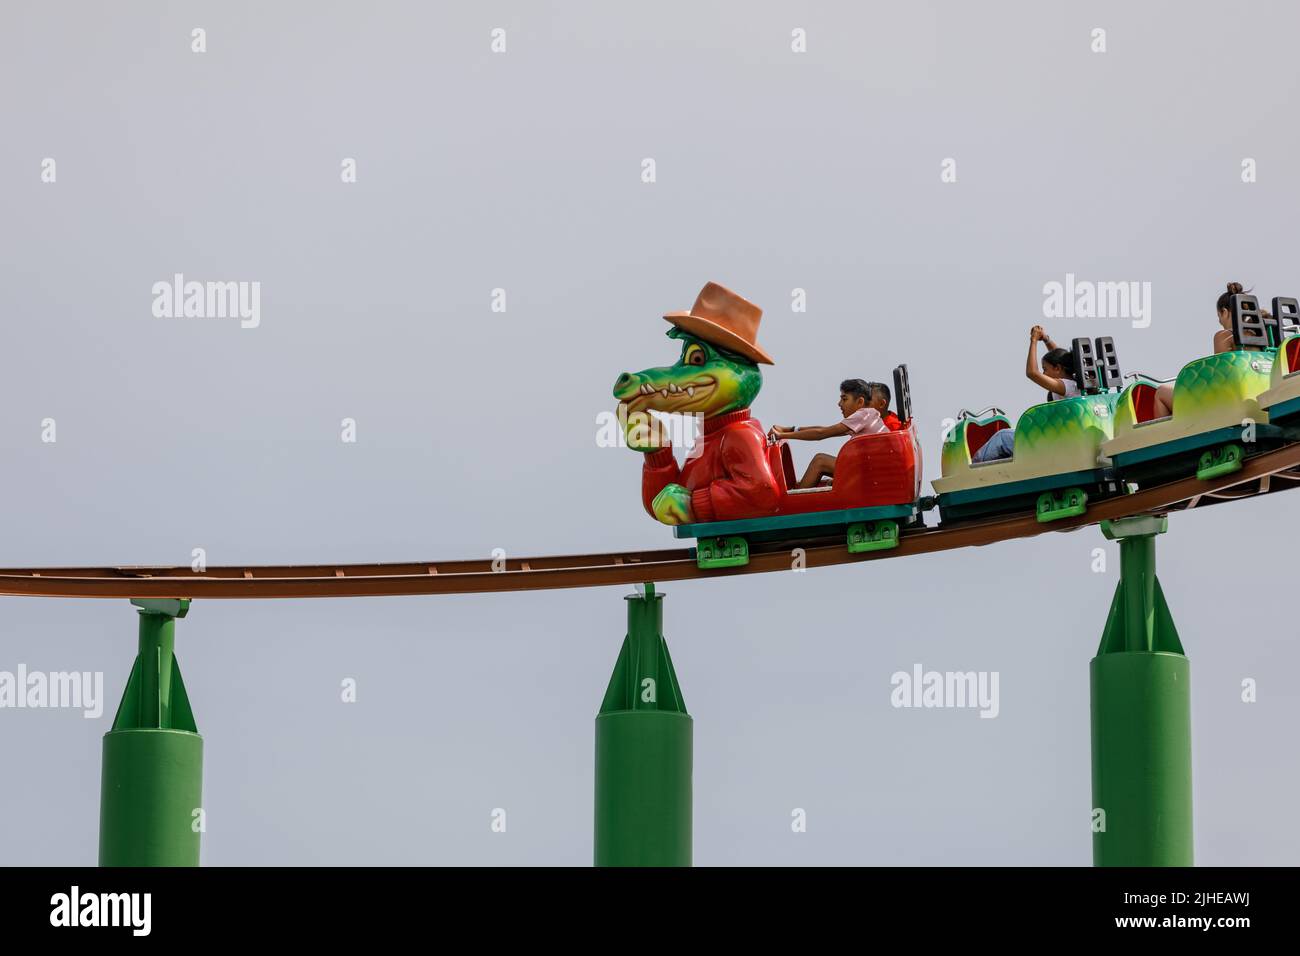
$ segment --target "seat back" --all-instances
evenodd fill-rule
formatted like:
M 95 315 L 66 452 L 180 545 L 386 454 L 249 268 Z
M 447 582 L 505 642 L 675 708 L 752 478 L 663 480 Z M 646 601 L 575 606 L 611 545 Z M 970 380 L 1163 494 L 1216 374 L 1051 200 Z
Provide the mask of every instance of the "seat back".
M 910 394 L 910 386 L 906 364 L 901 364 L 893 370 L 895 400 L 899 419 L 904 425 L 912 419 L 912 406 Z
M 1294 297 L 1273 297 L 1272 302 L 1272 314 L 1264 317 L 1264 324 L 1271 346 L 1280 348 L 1287 339 L 1300 333 L 1300 305 Z
M 1141 423 L 1155 419 L 1155 401 L 1157 390 L 1156 386 L 1145 382 L 1135 382 L 1132 388 L 1131 396 L 1135 423 Z
M 1273 320 L 1270 318 L 1267 323 L 1259 308 L 1257 297 L 1251 294 L 1240 293 L 1232 296 L 1231 309 L 1234 345 L 1237 350 L 1262 349 L 1270 347 L 1270 333 L 1275 331 Z
M 779 486 L 779 490 L 783 492 L 796 487 L 797 479 L 794 470 L 792 455 L 788 442 L 784 441 L 778 441 L 768 446 L 768 458 L 771 471 Z
M 974 421 L 968 421 L 964 431 L 968 454 L 971 458 L 999 431 L 1010 427 L 1009 422 L 1004 419 L 996 419 L 990 422 L 982 424 Z
M 1093 342 L 1086 338 L 1075 338 L 1072 342 L 1072 350 L 1075 368 L 1074 377 L 1081 394 L 1093 394 L 1100 390 L 1100 384 L 1096 358 Z
M 1286 364 L 1285 366 L 1288 371 L 1293 371 L 1300 370 L 1300 350 L 1300 335 L 1286 340 L 1284 344 L 1284 351 Z
M 1100 390 L 1118 389 L 1123 390 L 1123 377 L 1118 363 L 1117 352 L 1113 339 L 1109 336 L 1096 338 L 1095 343 L 1096 366 Z

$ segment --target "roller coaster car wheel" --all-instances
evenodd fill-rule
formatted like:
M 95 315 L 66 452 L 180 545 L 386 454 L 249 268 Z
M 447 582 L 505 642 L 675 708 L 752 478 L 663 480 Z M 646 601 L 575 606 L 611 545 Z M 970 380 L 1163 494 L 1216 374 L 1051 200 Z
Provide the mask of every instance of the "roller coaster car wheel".
M 1238 471 L 1242 468 L 1242 461 L 1244 454 L 1242 447 L 1234 442 L 1217 448 L 1208 450 L 1202 454 L 1199 460 L 1196 476 L 1202 480 L 1208 480 Z
M 703 569 L 711 569 L 743 566 L 749 564 L 749 549 L 747 540 L 741 536 L 718 536 L 698 539 L 696 551 L 697 566 Z
M 859 553 L 891 549 L 898 546 L 898 524 L 894 521 L 877 521 L 875 522 L 857 522 L 849 525 L 847 532 L 847 548 L 850 553 Z
M 1085 514 L 1088 497 L 1086 492 L 1080 488 L 1068 488 L 1058 492 L 1045 492 L 1038 497 L 1036 509 L 1037 521 L 1043 523 Z

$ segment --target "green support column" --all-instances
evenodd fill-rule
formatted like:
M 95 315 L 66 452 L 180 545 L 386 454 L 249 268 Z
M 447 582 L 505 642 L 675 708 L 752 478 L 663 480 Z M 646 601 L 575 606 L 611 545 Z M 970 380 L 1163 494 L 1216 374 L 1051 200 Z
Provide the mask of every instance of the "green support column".
M 1092 746 L 1093 858 L 1096 866 L 1191 866 L 1193 862 L 1190 703 L 1190 670 L 1155 572 L 1155 536 L 1166 531 L 1167 517 L 1139 516 L 1101 524 L 1106 538 L 1120 542 L 1121 574 L 1098 652 L 1090 664 Z
M 653 584 L 645 584 L 644 593 L 627 596 L 628 630 L 596 721 L 594 860 L 596 866 L 690 866 L 692 861 L 692 718 L 688 716 L 662 631 L 662 595 L 655 593 Z
M 186 615 L 190 600 L 136 600 L 130 602 L 139 608 L 139 651 L 111 730 L 103 740 L 99 866 L 198 866 L 201 830 L 195 811 L 201 809 L 202 745 L 174 653 L 175 619 Z

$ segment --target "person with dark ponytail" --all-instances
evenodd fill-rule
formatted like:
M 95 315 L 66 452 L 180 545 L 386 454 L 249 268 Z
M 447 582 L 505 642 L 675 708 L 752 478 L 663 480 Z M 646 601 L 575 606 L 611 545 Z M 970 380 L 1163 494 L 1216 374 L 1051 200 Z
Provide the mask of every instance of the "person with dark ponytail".
M 1035 325 L 1030 331 L 1030 342 L 1026 366 L 1026 376 L 1032 381 L 1046 389 L 1048 402 L 1081 394 L 1074 376 L 1074 357 L 1070 351 L 1058 347 L 1041 326 Z M 977 463 L 1012 457 L 1014 453 L 1014 429 L 1007 428 L 997 431 L 972 458 L 972 462 Z M 1041 371 L 1039 367 L 1038 345 L 1041 340 L 1049 350 L 1043 357 Z
M 1026 368 L 1026 377 L 1048 390 L 1047 400 L 1051 401 L 1080 395 L 1080 391 L 1074 376 L 1074 357 L 1070 351 L 1058 347 L 1041 326 L 1034 326 L 1030 333 L 1030 344 Z M 1049 350 L 1043 357 L 1043 370 L 1038 369 L 1037 345 L 1040 340 Z
M 1213 350 L 1215 354 L 1234 350 L 1235 342 L 1232 327 L 1232 318 L 1231 309 L 1233 296 L 1244 293 L 1243 285 L 1238 282 L 1227 282 L 1226 291 L 1220 294 L 1216 302 L 1216 311 L 1221 329 L 1213 335 Z M 1161 418 L 1173 415 L 1174 383 L 1168 382 L 1161 385 L 1157 390 L 1154 403 L 1154 418 Z

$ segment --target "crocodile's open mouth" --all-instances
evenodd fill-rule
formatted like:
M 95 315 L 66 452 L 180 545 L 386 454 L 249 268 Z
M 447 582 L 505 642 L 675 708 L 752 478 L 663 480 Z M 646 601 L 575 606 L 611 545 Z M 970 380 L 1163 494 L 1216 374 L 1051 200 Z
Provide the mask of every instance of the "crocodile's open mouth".
M 716 379 L 707 376 L 694 380 L 683 387 L 674 382 L 658 386 L 650 382 L 642 383 L 638 388 L 619 397 L 628 407 L 629 412 L 643 410 L 647 408 L 668 413 L 688 411 L 705 400 L 717 387 Z

